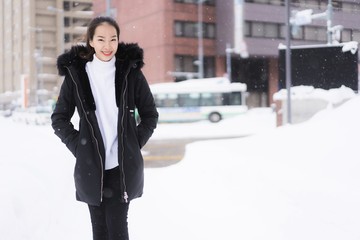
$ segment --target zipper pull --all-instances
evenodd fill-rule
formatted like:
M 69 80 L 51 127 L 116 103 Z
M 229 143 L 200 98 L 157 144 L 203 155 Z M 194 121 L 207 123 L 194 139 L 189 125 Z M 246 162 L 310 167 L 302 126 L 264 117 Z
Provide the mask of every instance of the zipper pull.
M 128 196 L 126 190 L 124 193 L 123 199 L 124 198 L 126 204 L 128 201 Z

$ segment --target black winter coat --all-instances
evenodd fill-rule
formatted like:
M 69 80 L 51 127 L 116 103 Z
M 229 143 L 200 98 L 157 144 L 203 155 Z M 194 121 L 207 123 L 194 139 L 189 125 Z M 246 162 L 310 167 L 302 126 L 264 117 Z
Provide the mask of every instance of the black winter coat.
M 85 46 L 74 46 L 71 50 L 58 57 L 57 64 L 60 76 L 65 76 L 55 108 L 51 117 L 52 125 L 55 133 L 73 154 L 76 159 L 74 174 L 77 200 L 85 202 L 91 205 L 98 205 L 102 202 L 105 155 L 103 140 L 95 113 L 96 107 L 85 66 L 87 62 L 82 56 L 88 52 Z M 119 164 L 121 175 L 121 187 L 123 195 L 123 201 L 126 202 L 141 196 L 143 192 L 144 176 L 143 170 L 144 166 L 140 149 L 142 148 L 151 136 L 157 124 L 158 116 L 153 97 L 148 84 L 141 70 L 143 64 L 143 50 L 136 44 L 130 44 L 120 43 L 116 54 L 115 90 L 116 102 L 118 109 L 118 148 Z M 80 118 L 79 126 L 75 128 L 71 121 L 76 108 Z M 138 112 L 141 120 L 137 126 L 135 116 L 135 108 Z

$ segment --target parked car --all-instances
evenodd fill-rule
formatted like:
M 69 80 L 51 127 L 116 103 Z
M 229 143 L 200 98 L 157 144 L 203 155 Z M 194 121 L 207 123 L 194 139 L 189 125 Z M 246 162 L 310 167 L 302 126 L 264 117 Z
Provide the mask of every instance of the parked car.
M 52 111 L 52 107 L 50 106 L 34 106 L 36 107 L 31 107 L 24 109 L 17 109 L 12 112 L 12 115 L 13 121 L 18 122 L 23 122 L 27 124 L 40 125 L 46 125 L 51 123 L 51 119 L 50 119 Z

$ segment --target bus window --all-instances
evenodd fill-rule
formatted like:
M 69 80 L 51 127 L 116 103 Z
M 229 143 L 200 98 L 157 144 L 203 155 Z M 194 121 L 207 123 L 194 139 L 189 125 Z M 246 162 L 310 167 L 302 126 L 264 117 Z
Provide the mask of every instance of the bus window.
M 213 99 L 210 93 L 202 93 L 201 95 L 201 99 L 200 106 L 213 106 L 213 104 L 214 106 Z
M 157 107 L 176 107 L 178 106 L 177 101 L 177 94 L 157 94 L 153 97 L 155 98 L 155 102 Z
M 212 97 L 214 101 L 214 106 L 222 106 L 223 104 L 223 98 L 222 93 L 212 93 Z
M 203 106 L 222 106 L 223 104 L 223 97 L 221 93 L 202 93 L 201 96 L 201 100 L 200 105 Z
M 241 105 L 242 103 L 241 92 L 231 92 L 230 97 L 230 105 Z
M 178 102 L 180 107 L 190 107 L 199 106 L 199 102 L 200 94 L 198 93 L 191 93 L 187 94 L 179 94 L 178 98 Z
M 227 93 L 223 93 L 222 96 L 223 105 L 225 106 L 230 105 L 230 93 L 226 92 Z

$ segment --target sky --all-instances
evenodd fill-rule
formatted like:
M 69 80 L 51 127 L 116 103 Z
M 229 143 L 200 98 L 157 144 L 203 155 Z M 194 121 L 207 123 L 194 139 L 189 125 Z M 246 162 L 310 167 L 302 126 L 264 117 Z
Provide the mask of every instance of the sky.
M 252 109 L 246 114 L 214 124 L 206 121 L 186 124 L 159 124 L 152 139 L 191 137 L 216 137 L 239 136 L 231 139 L 198 141 L 187 145 L 184 158 L 178 163 L 165 168 L 145 168 L 145 187 L 143 197 L 131 202 L 129 214 L 129 231 L 132 240 L 154 239 L 159 240 L 195 239 L 200 240 L 236 239 L 247 240 L 317 240 L 360 239 L 360 163 L 359 159 L 360 109 L 360 96 L 352 96 L 350 100 L 336 108 L 329 106 L 304 123 L 275 127 L 275 113 L 269 109 Z M 16 123 L 9 118 L 0 118 L 1 133 L 0 138 L 0 204 L 1 208 L 0 221 L 1 239 L 8 240 L 72 240 L 91 239 L 91 224 L 86 204 L 76 201 L 72 174 L 74 163 L 72 155 L 54 134 L 50 126 L 35 126 Z

